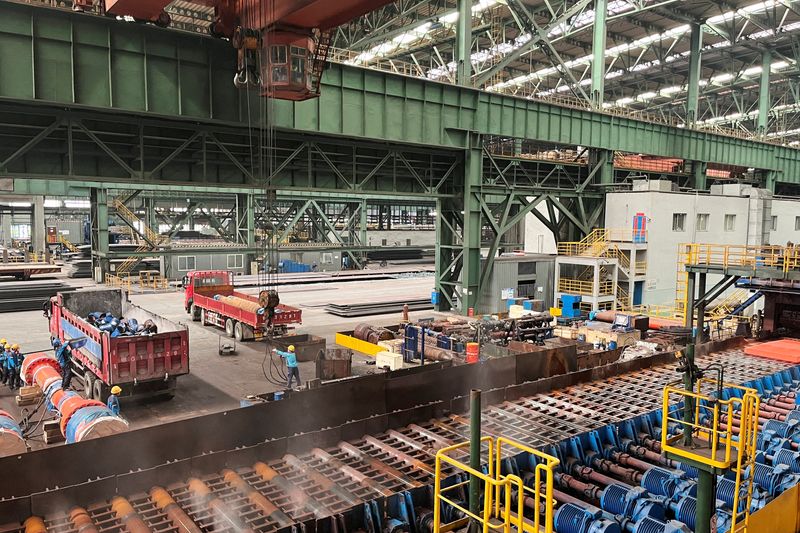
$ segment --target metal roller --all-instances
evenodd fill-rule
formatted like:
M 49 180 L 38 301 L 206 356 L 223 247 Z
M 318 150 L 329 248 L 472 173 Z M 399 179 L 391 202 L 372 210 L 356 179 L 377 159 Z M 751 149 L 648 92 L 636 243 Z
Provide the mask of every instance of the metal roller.
M 98 533 L 98 530 L 85 508 L 79 507 L 74 507 L 69 514 L 69 519 L 77 533 Z
M 362 323 L 357 325 L 354 330 L 353 336 L 358 339 L 375 344 L 381 341 L 393 340 L 396 336 L 389 329 Z
M 156 506 L 165 513 L 179 533 L 202 533 L 202 531 L 178 505 L 169 493 L 163 487 L 153 487 L 150 492 L 150 496 Z
M 24 453 L 27 449 L 20 427 L 14 418 L 10 414 L 5 411 L 0 410 L 0 457 L 4 457 L 17 454 Z
M 131 505 L 125 498 L 119 496 L 111 499 L 111 509 L 120 521 L 125 527 L 129 533 L 150 533 L 151 530 Z
M 258 302 L 254 302 L 246 299 L 234 296 L 224 296 L 221 300 L 228 304 L 248 312 L 258 314 L 263 314 L 264 306 L 261 306 Z

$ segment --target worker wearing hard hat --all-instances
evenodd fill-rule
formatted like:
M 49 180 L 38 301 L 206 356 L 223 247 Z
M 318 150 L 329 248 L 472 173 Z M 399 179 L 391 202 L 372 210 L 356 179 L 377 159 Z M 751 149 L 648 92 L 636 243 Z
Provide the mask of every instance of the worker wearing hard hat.
M 14 361 L 14 373 L 11 378 L 12 380 L 12 390 L 17 388 L 21 388 L 23 384 L 21 377 L 21 369 L 23 360 L 23 356 L 20 350 L 20 345 L 15 343 L 11 347 L 11 356 Z
M 115 385 L 111 389 L 111 393 L 107 401 L 107 407 L 115 416 L 119 416 L 120 412 L 119 395 L 122 391 L 120 387 Z
M 16 359 L 13 354 L 12 345 L 7 343 L 4 347 L 5 363 L 5 382 L 11 390 L 15 390 L 17 369 L 16 366 Z
M 7 356 L 5 352 L 5 345 L 7 344 L 7 340 L 3 337 L 0 341 L 0 382 L 6 383 L 6 368 Z
M 273 352 L 277 354 L 286 361 L 287 369 L 287 388 L 291 389 L 292 387 L 293 378 L 296 378 L 298 386 L 302 383 L 301 382 L 294 345 L 289 345 L 286 352 L 284 351 L 273 349 Z
M 63 389 L 68 389 L 70 385 L 72 377 L 72 355 L 69 343 L 62 343 L 58 337 L 54 337 L 52 341 L 53 348 L 55 349 L 55 356 L 61 368 L 62 386 Z

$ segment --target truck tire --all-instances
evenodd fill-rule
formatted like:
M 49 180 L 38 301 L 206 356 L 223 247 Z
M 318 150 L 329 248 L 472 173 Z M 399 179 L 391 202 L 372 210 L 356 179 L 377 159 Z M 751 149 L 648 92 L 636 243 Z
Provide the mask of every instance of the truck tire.
M 244 332 L 243 325 L 241 322 L 237 322 L 234 327 L 234 337 L 237 342 L 241 342 L 243 341 L 245 337 Z
M 83 394 L 84 398 L 89 400 L 93 399 L 93 392 L 95 380 L 94 374 L 87 368 L 84 372 L 83 377 L 84 389 Z
M 233 319 L 228 318 L 225 323 L 225 331 L 228 336 L 233 338 L 235 334 L 234 329 L 235 325 Z
M 93 399 L 101 402 L 105 404 L 107 400 L 108 391 L 105 385 L 101 379 L 95 379 L 93 386 Z
M 192 320 L 196 322 L 201 320 L 201 311 L 196 305 L 192 303 L 190 307 L 190 312 Z

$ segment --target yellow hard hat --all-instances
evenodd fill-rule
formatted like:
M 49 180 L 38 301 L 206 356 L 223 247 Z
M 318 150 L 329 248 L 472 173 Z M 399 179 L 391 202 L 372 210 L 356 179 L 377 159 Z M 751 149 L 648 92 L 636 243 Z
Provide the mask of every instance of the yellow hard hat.
M 295 350 L 295 346 L 293 345 L 289 345 L 288 347 L 288 351 L 290 352 L 294 352 Z
M 8 342 L 7 339 L 3 338 L 0 338 L 0 346 L 5 346 L 7 343 Z
M 12 350 L 19 350 L 20 348 L 19 344 L 14 343 L 11 347 Z
M 115 395 L 121 394 L 122 390 L 118 385 L 117 387 L 116 385 L 111 388 L 111 393 Z
M 7 343 L 4 346 L 4 347 L 6 350 L 10 350 L 11 349 L 11 345 Z

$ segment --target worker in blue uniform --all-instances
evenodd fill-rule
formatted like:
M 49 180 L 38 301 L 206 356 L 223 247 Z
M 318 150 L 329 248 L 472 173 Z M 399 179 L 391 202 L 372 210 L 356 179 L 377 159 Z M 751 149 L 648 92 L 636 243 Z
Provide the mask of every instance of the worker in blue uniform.
M 292 387 L 293 378 L 296 378 L 298 386 L 302 383 L 301 382 L 294 345 L 288 345 L 287 351 L 283 351 L 275 349 L 272 351 L 285 360 L 287 367 L 287 388 L 291 389 Z
M 120 412 L 119 395 L 122 392 L 120 387 L 115 385 L 111 389 L 111 393 L 107 401 L 107 407 L 115 416 L 119 416 Z
M 56 337 L 52 342 L 55 352 L 56 358 L 61 368 L 62 384 L 62 388 L 66 390 L 70 385 L 72 377 L 72 353 L 68 343 L 62 343 L 60 339 Z
M 7 344 L 7 340 L 3 337 L 0 341 L 0 382 L 6 383 L 6 363 L 7 357 L 5 353 L 5 345 Z
M 15 390 L 17 380 L 16 378 L 18 369 L 17 368 L 16 359 L 13 353 L 12 347 L 10 344 L 6 344 L 5 348 L 6 364 L 6 383 L 11 390 Z
M 13 384 L 11 389 L 21 388 L 23 384 L 21 376 L 21 369 L 23 360 L 23 356 L 21 353 L 19 344 L 16 343 L 11 346 L 11 356 L 14 360 L 14 374 L 12 377 Z

